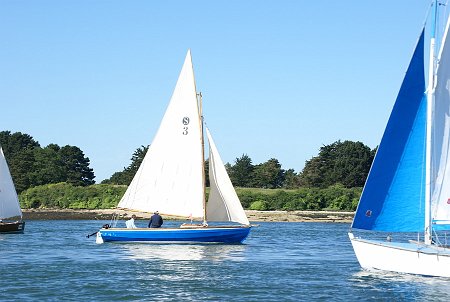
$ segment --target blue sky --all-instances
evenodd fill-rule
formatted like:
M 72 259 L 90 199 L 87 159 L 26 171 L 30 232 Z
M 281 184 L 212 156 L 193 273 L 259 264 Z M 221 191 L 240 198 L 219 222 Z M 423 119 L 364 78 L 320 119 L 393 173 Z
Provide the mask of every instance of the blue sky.
M 285 1 L 170 1 L 120 1 L 0 0 L 0 130 L 20 131 L 32 135 L 43 147 L 51 143 L 79 146 L 90 159 L 98 182 L 127 166 L 135 149 L 151 143 L 170 98 L 187 51 L 191 49 L 198 90 L 203 93 L 205 118 L 224 161 L 232 163 L 244 153 L 248 154 L 256 165 L 274 157 L 279 160 L 283 168 L 301 171 L 306 160 L 317 155 L 320 147 L 338 140 L 360 141 L 372 148 L 378 145 L 431 1 L 390 0 L 368 1 Z

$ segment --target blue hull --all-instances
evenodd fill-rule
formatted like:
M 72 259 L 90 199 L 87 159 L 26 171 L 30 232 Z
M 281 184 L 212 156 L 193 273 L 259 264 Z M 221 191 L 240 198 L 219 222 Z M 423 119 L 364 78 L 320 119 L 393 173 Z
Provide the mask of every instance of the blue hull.
M 164 242 L 189 242 L 212 243 L 239 243 L 243 242 L 250 232 L 251 227 L 203 227 L 201 228 L 180 228 L 138 229 L 123 229 L 119 228 L 101 229 L 99 232 L 104 242 L 119 241 L 141 241 Z

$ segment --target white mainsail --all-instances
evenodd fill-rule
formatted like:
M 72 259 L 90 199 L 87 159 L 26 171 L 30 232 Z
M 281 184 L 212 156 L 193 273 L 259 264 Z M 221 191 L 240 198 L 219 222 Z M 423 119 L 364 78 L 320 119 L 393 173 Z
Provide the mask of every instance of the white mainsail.
M 2 149 L 0 146 L 0 219 L 3 219 L 15 217 L 22 217 L 22 213 L 19 202 L 18 197 L 14 185 L 6 160 Z
M 231 221 L 240 223 L 245 225 L 249 225 L 249 221 L 244 211 L 225 168 L 208 128 L 206 128 L 206 132 L 210 149 L 209 164 L 210 192 L 207 207 L 207 217 L 209 221 Z
M 439 64 L 437 68 L 436 79 L 436 86 L 434 94 L 434 103 L 432 125 L 432 130 L 431 161 L 431 169 L 432 173 L 431 177 L 432 193 L 431 204 L 432 202 L 431 211 L 432 218 L 436 224 L 450 224 L 450 159 L 449 155 L 450 151 L 450 43 L 448 40 L 448 35 L 450 20 L 449 18 L 447 24 L 438 59 Z
M 173 94 L 158 131 L 141 165 L 117 207 L 147 212 L 159 211 L 164 214 L 184 217 L 203 218 L 203 202 L 204 198 L 202 170 L 203 166 L 203 161 L 201 139 L 201 127 L 191 55 L 190 51 L 188 51 Z

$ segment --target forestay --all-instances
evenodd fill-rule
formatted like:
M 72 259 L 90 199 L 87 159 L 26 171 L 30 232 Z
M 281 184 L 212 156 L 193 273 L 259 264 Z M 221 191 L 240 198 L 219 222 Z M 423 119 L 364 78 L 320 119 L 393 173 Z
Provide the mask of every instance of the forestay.
M 3 150 L 0 146 L 0 219 L 3 219 L 15 217 L 22 217 L 22 212 L 20 207 L 18 198 L 11 175 L 3 152 Z
M 117 207 L 147 212 L 153 212 L 157 210 L 162 214 L 186 217 L 203 218 L 203 187 L 202 172 L 203 164 L 201 140 L 201 128 L 193 69 L 190 51 L 188 51 L 172 97 L 156 135 L 139 169 Z
M 244 210 L 230 180 L 208 128 L 206 128 L 206 132 L 210 149 L 209 164 L 210 192 L 207 207 L 207 217 L 208 221 L 231 221 L 240 223 L 245 225 L 249 225 L 249 222 Z

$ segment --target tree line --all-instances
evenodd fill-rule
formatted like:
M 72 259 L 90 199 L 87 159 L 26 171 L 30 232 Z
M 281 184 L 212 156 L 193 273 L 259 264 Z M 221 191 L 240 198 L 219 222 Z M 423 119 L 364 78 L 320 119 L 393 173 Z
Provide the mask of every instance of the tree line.
M 345 141 L 338 141 L 320 148 L 318 155 L 306 161 L 303 170 L 297 173 L 294 169 L 283 169 L 279 161 L 274 158 L 255 165 L 249 155 L 244 154 L 225 166 L 244 208 L 258 210 L 319 210 L 323 209 L 344 210 L 355 210 L 360 195 L 376 151 L 359 142 Z M 47 207 L 72 208 L 96 208 L 115 207 L 140 166 L 148 148 L 144 146 L 137 148 L 131 156 L 130 164 L 97 185 L 93 185 L 95 176 L 89 160 L 80 148 L 68 145 L 61 147 L 54 143 L 43 147 L 30 135 L 18 132 L 2 131 L 0 135 L 0 144 L 4 151 L 22 206 L 26 208 Z M 208 171 L 208 159 L 205 163 L 207 180 L 205 185 L 209 186 Z
M 93 169 L 89 167 L 90 161 L 79 147 L 68 145 L 61 147 L 56 144 L 50 144 L 45 147 L 41 147 L 38 141 L 34 140 L 32 136 L 20 132 L 0 131 L 0 145 L 3 149 L 17 192 L 19 193 L 29 188 L 41 185 L 64 182 L 77 186 L 87 186 L 95 183 L 94 179 L 95 177 Z
M 376 150 L 372 150 L 367 146 L 360 142 L 344 141 L 345 142 L 337 141 L 329 145 L 325 145 L 320 148 L 319 154 L 306 162 L 305 166 L 301 172 L 297 173 L 292 169 L 284 170 L 277 159 L 272 158 L 263 163 L 254 165 L 251 158 L 246 153 L 235 159 L 234 164 L 227 163 L 225 166 L 232 182 L 235 187 L 277 189 L 282 188 L 286 189 L 309 188 L 326 188 L 335 184 L 339 184 L 346 188 L 363 187 L 371 166 Z M 108 179 L 101 182 L 106 184 L 129 185 L 134 175 L 137 171 L 147 151 L 147 147 L 141 146 L 132 155 L 130 165 L 115 173 Z M 206 160 L 205 166 L 207 179 L 205 184 L 209 187 L 208 170 L 208 160 Z

